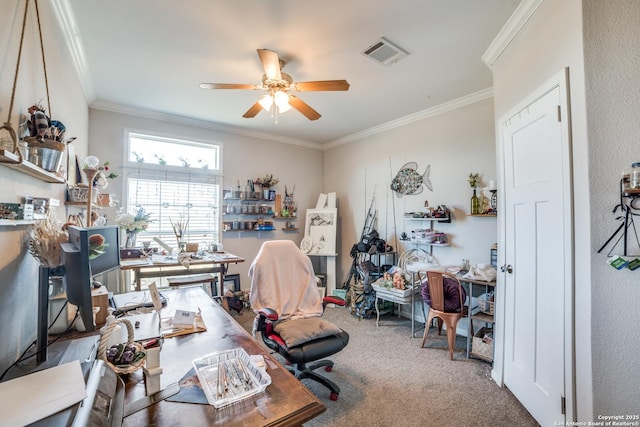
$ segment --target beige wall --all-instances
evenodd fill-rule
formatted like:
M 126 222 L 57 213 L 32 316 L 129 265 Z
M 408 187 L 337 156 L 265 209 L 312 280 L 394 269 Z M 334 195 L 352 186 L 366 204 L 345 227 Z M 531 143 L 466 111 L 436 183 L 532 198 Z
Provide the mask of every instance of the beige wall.
M 591 236 L 588 231 L 590 223 L 588 153 L 585 112 L 581 4 L 581 0 L 570 0 L 559 2 L 545 1 L 493 65 L 494 78 L 495 114 L 497 122 L 521 100 L 563 69 L 568 66 L 570 91 L 573 174 L 574 223 L 575 233 L 574 247 L 576 264 L 574 289 L 575 299 L 575 334 L 576 406 L 579 419 L 592 420 L 592 383 L 591 360 L 591 318 L 589 308 L 591 304 L 591 284 L 590 259 Z M 568 404 L 572 406 L 572 397 L 568 396 Z
M 578 420 L 589 421 L 597 420 L 597 415 L 637 413 L 640 392 L 637 386 L 637 374 L 640 370 L 637 354 L 640 340 L 639 329 L 620 325 L 635 325 L 640 315 L 637 306 L 640 294 L 635 273 L 628 271 L 615 271 L 606 264 L 607 255 L 596 252 L 618 225 L 610 211 L 619 202 L 618 183 L 621 172 L 628 169 L 631 162 L 639 159 L 637 136 L 639 132 L 637 75 L 640 68 L 637 55 L 640 46 L 637 22 L 640 17 L 640 4 L 635 1 L 566 0 L 561 2 L 545 1 L 494 64 L 494 90 L 497 121 L 523 98 L 565 67 L 569 67 L 571 116 L 573 175 L 575 274 L 575 383 Z
M 403 231 L 425 226 L 408 223 L 403 217 L 404 213 L 421 210 L 426 200 L 431 207 L 443 204 L 453 210 L 454 217 L 451 224 L 436 224 L 436 230 L 445 231 L 449 236 L 452 246 L 435 248 L 433 254 L 441 265 L 460 265 L 462 258 L 469 259 L 472 264 L 489 262 L 491 244 L 496 242 L 496 218 L 468 217 L 472 191 L 467 182 L 468 173 L 479 173 L 484 186 L 496 178 L 495 136 L 493 121 L 493 104 L 490 98 L 352 142 L 326 151 L 324 161 L 324 187 L 326 191 L 336 191 L 339 204 L 339 247 L 338 282 L 344 282 L 352 262 L 348 252 L 360 238 L 368 208 L 373 198 L 378 212 L 377 230 L 399 253 L 412 247 L 396 240 Z M 417 162 L 417 170 L 421 175 L 429 164 L 433 192 L 423 187 L 422 194 L 397 197 L 389 188 L 392 179 L 405 163 Z
M 283 195 L 285 184 L 290 192 L 295 185 L 294 199 L 298 202 L 300 216 L 297 221 L 298 227 L 303 228 L 305 208 L 314 207 L 318 195 L 322 190 L 322 152 L 316 149 L 215 131 L 206 124 L 163 116 L 161 121 L 157 118 L 136 116 L 129 114 L 90 109 L 91 128 L 89 152 L 104 161 L 109 160 L 112 170 L 121 173 L 125 129 L 158 133 L 180 138 L 192 138 L 199 141 L 209 141 L 222 144 L 223 154 L 224 188 L 229 188 L 237 185 L 238 179 L 243 186 L 247 179 L 255 179 L 270 173 L 281 180 L 274 190 Z M 230 267 L 229 274 L 240 274 L 242 288 L 249 289 L 247 273 L 248 267 L 263 241 L 273 239 L 288 239 L 299 243 L 303 236 L 303 231 L 296 233 L 281 231 L 285 225 L 285 221 L 276 221 L 277 230 L 269 232 L 231 232 L 223 234 L 223 242 L 225 250 L 245 258 L 247 262 Z M 105 191 L 115 194 L 117 200 L 124 201 L 123 192 L 123 180 L 117 177 Z M 112 220 L 115 216 L 115 209 L 104 210 Z
M 37 311 L 37 294 L 38 266 L 26 249 L 28 226 L 0 226 L 0 246 L 2 253 L 0 260 L 0 326 L 0 372 L 16 359 L 34 340 L 36 335 L 35 322 Z M 50 95 L 52 118 L 62 121 L 67 127 L 67 135 L 79 137 L 73 144 L 81 150 L 86 150 L 88 129 L 88 108 L 82 91 L 48 2 L 39 2 Z M 29 106 L 40 101 L 46 106 L 47 100 L 34 5 L 31 1 L 13 112 L 10 120 L 15 130 L 24 119 Z M 2 0 L 0 4 L 0 120 L 3 124 L 7 119 L 14 77 L 25 2 Z M 65 188 L 64 184 L 50 184 L 8 168 L 0 164 L 0 202 L 20 203 L 23 196 L 52 197 L 64 202 Z M 64 206 L 57 209 L 60 216 L 64 215 Z M 8 137 L 5 131 L 0 131 L 0 137 Z
M 613 3 L 596 0 L 584 0 L 583 5 L 587 116 L 589 143 L 589 184 L 591 195 L 591 233 L 593 240 L 591 247 L 592 341 L 592 354 L 594 378 L 594 414 L 637 414 L 640 407 L 640 388 L 637 383 L 640 372 L 640 329 L 636 326 L 640 321 L 640 291 L 638 271 L 615 271 L 605 263 L 609 247 L 599 255 L 598 250 L 620 224 L 611 210 L 620 203 L 618 185 L 622 171 L 628 173 L 631 163 L 640 161 L 640 86 L 637 79 L 640 74 L 640 26 L 640 2 L 633 0 L 617 0 Z M 630 254 L 639 255 L 640 251 L 634 237 L 629 237 Z M 623 253 L 619 245 L 614 253 Z

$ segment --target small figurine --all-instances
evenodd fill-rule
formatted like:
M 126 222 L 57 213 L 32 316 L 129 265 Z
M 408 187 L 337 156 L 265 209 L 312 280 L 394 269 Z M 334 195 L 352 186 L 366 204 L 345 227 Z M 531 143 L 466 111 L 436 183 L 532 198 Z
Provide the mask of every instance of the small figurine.
M 46 114 L 43 107 L 37 104 L 35 104 L 28 108 L 28 111 L 30 118 L 27 122 L 27 128 L 29 132 L 29 136 L 34 137 L 44 137 L 45 133 L 51 126 L 51 120 Z

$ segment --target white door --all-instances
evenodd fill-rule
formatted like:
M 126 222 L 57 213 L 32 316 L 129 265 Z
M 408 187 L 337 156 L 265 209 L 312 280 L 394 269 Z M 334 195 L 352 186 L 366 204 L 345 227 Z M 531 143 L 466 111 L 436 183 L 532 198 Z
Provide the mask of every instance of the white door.
M 566 281 L 571 268 L 571 244 L 568 127 L 563 125 L 560 116 L 564 86 L 556 85 L 528 97 L 527 105 L 502 122 L 502 145 L 504 201 L 503 209 L 504 221 L 504 274 L 505 315 L 504 320 L 504 383 L 543 427 L 564 421 L 565 371 L 565 339 L 572 339 L 566 334 L 565 300 L 570 283 Z

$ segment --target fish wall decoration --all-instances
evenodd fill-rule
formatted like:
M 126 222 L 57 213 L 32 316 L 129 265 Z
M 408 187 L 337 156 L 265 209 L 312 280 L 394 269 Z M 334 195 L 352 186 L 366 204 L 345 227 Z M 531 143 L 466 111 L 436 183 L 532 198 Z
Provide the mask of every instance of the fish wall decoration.
M 417 173 L 418 166 L 416 162 L 410 162 L 403 165 L 391 182 L 390 188 L 397 193 L 400 198 L 403 195 L 416 195 L 422 193 L 424 184 L 430 191 L 433 191 L 431 182 L 429 177 L 430 173 L 430 165 L 427 166 L 423 174 Z

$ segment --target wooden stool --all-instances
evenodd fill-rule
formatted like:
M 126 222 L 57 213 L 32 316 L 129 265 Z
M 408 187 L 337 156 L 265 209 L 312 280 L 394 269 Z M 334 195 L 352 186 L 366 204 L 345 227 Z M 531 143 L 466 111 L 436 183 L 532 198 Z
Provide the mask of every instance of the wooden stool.
M 217 280 L 216 276 L 212 274 L 207 273 L 205 274 L 201 274 L 189 276 L 185 276 L 171 277 L 167 278 L 167 282 L 171 288 L 178 288 L 184 286 L 209 283 L 210 288 L 208 291 L 209 295 L 213 295 L 213 289 L 216 284 Z

